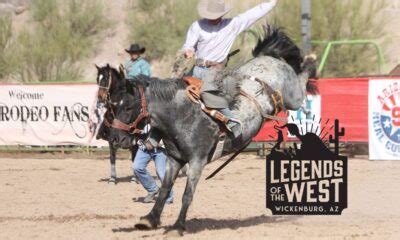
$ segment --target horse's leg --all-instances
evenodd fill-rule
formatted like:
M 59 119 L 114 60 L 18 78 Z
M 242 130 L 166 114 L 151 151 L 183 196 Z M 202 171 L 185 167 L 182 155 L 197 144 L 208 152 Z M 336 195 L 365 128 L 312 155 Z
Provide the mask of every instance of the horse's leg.
M 135 157 L 138 150 L 138 148 L 136 144 L 135 146 L 130 149 L 131 155 L 132 166 L 132 170 L 133 174 L 131 179 L 131 183 L 139 183 L 134 170 L 133 166 Z
M 180 213 L 178 218 L 175 224 L 171 228 L 166 231 L 167 234 L 175 236 L 178 235 L 182 236 L 185 229 L 185 224 L 187 212 L 190 205 L 193 199 L 193 197 L 196 187 L 201 176 L 202 171 L 208 160 L 204 159 L 204 160 L 191 161 L 189 164 L 187 174 L 187 181 L 185 190 L 182 201 L 182 205 Z
M 187 174 L 188 164 L 186 164 L 182 167 L 181 171 L 183 175 L 187 176 Z
M 159 194 L 155 203 L 150 213 L 140 219 L 139 223 L 135 225 L 136 228 L 141 229 L 145 229 L 156 228 L 160 223 L 160 217 L 164 207 L 166 201 L 180 170 L 182 167 L 182 165 L 174 159 L 168 156 L 167 161 L 166 171 Z
M 109 142 L 110 159 L 111 169 L 111 175 L 109 180 L 108 181 L 109 184 L 116 184 L 117 182 L 116 168 L 115 164 L 116 160 L 116 153 L 117 149 L 115 148 L 111 142 Z

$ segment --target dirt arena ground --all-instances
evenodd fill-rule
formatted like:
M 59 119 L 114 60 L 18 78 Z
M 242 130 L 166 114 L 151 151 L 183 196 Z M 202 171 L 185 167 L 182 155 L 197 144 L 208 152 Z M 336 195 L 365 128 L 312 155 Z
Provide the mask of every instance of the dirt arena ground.
M 265 206 L 265 161 L 253 155 L 243 154 L 212 180 L 204 181 L 205 177 L 221 164 L 219 160 L 206 167 L 188 215 L 187 232 L 182 239 L 318 239 L 400 239 L 400 209 L 399 205 L 400 193 L 400 162 L 387 161 L 373 162 L 363 159 L 351 159 L 349 166 L 349 206 L 341 216 L 272 216 Z M 139 217 L 147 213 L 153 205 L 137 202 L 138 198 L 146 194 L 140 185 L 129 183 L 127 177 L 131 173 L 129 161 L 117 161 L 118 173 L 122 182 L 115 186 L 107 184 L 103 179 L 108 176 L 109 164 L 107 160 L 73 159 L 25 159 L 4 158 L 0 160 L 0 239 L 130 239 L 163 239 L 164 228 L 152 231 L 138 231 L 133 228 Z M 167 205 L 162 217 L 162 227 L 174 224 L 181 204 L 181 196 L 184 188 L 185 178 L 179 178 L 174 188 L 176 201 L 171 205 Z

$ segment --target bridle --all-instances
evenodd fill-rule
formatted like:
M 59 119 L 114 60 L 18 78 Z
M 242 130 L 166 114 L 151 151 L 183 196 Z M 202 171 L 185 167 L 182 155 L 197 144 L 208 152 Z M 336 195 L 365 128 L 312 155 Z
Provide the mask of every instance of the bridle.
M 111 101 L 110 93 L 110 89 L 113 81 L 112 73 L 110 69 L 109 71 L 108 78 L 108 86 L 105 87 L 98 84 L 98 88 L 101 89 L 105 89 L 107 94 L 105 101 L 110 111 L 113 118 L 114 120 L 115 118 L 115 114 L 113 109 L 113 105 L 114 105 Z M 107 112 L 106 112 L 104 116 L 104 122 L 107 127 L 111 127 L 112 124 L 109 122 L 106 116 Z
M 98 87 L 101 89 L 105 89 L 107 92 L 107 96 L 109 99 L 109 91 L 113 80 L 112 75 L 112 73 L 110 69 L 109 72 L 108 81 L 108 85 L 107 87 L 101 86 L 99 83 Z
M 108 86 L 105 87 L 98 84 L 98 88 L 101 89 L 105 89 L 107 94 L 105 101 L 110 109 L 114 117 L 115 117 L 115 115 L 112 109 L 112 105 L 116 105 L 115 104 L 111 102 L 110 90 L 113 80 L 112 74 L 111 70 L 109 70 L 108 81 Z
M 138 88 L 140 94 L 141 110 L 140 114 L 138 116 L 132 123 L 128 124 L 125 123 L 114 117 L 113 122 L 109 125 L 113 128 L 128 132 L 128 133 L 133 134 L 137 134 L 142 132 L 142 129 L 139 129 L 138 126 L 143 120 L 147 119 L 150 115 L 147 109 L 147 102 L 146 100 L 143 86 L 139 85 Z
M 140 94 L 141 110 L 140 114 L 138 116 L 132 123 L 128 124 L 125 123 L 116 118 L 115 112 L 114 111 L 112 105 L 114 105 L 111 101 L 110 94 L 110 90 L 113 80 L 112 73 L 110 69 L 109 73 L 108 82 L 108 86 L 103 86 L 97 85 L 101 89 L 105 89 L 107 93 L 107 95 L 106 102 L 109 108 L 113 118 L 114 119 L 110 122 L 107 118 L 105 114 L 104 119 L 104 125 L 110 128 L 113 128 L 128 132 L 128 133 L 133 134 L 137 134 L 142 132 L 142 130 L 138 129 L 138 125 L 145 119 L 149 117 L 150 115 L 147 109 L 147 102 L 145 96 L 144 89 L 142 85 L 139 85 L 138 88 Z

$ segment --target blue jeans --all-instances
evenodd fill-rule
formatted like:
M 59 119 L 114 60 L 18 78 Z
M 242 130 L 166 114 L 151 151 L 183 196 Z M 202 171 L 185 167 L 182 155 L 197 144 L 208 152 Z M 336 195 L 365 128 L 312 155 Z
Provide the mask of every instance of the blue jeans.
M 155 163 L 156 171 L 158 177 L 161 182 L 164 178 L 166 170 L 166 156 L 164 152 L 159 150 L 155 151 L 141 150 L 140 148 L 136 154 L 135 159 L 133 165 L 133 169 L 138 179 L 145 189 L 150 193 L 158 191 L 159 189 L 154 179 L 151 175 L 147 170 L 147 166 L 151 159 L 153 159 Z M 172 200 L 173 196 L 172 189 L 167 200 Z
M 204 67 L 195 66 L 193 70 L 193 77 L 195 77 L 199 79 L 204 79 L 209 70 L 208 68 Z
M 210 70 L 208 68 L 204 67 L 195 66 L 193 70 L 193 77 L 195 77 L 199 79 L 204 79 Z M 227 117 L 230 118 L 234 118 L 234 116 L 229 108 L 226 108 L 218 110 Z M 237 123 L 231 122 L 230 123 L 234 125 Z

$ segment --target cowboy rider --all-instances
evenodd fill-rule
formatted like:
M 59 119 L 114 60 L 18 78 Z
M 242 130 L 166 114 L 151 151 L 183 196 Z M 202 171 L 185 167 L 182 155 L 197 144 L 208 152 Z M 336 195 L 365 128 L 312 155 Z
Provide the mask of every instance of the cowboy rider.
M 201 0 L 198 6 L 198 13 L 202 18 L 192 24 L 188 31 L 186 41 L 183 48 L 185 58 L 196 58 L 196 63 L 193 72 L 193 76 L 204 81 L 201 91 L 201 97 L 206 106 L 218 110 L 231 120 L 227 124 L 228 129 L 232 132 L 235 138 L 239 137 L 242 131 L 240 121 L 235 119 L 229 108 L 227 100 L 219 95 L 219 91 L 212 80 L 216 72 L 225 68 L 226 59 L 235 40 L 238 35 L 250 27 L 274 8 L 278 0 L 271 0 L 268 2 L 262 3 L 251 9 L 233 18 L 222 19 L 231 10 L 230 6 L 226 4 L 224 0 Z

